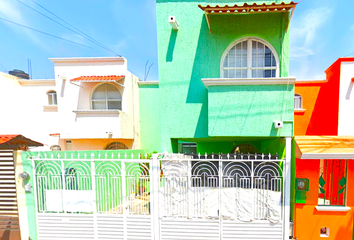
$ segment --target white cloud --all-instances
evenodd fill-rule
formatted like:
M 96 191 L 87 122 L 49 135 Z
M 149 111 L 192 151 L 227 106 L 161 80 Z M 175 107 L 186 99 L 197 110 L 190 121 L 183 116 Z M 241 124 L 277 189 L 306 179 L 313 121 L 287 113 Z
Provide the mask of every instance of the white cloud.
M 290 35 L 291 47 L 290 46 L 291 75 L 293 75 L 299 79 L 317 79 L 318 77 L 323 78 L 323 69 L 315 69 L 314 64 L 316 54 L 324 47 L 323 39 L 326 34 L 321 34 L 321 30 L 330 19 L 332 13 L 330 8 L 322 6 L 323 7 L 313 8 L 306 11 L 292 22 L 292 27 Z
M 330 9 L 325 7 L 321 7 L 306 11 L 299 19 L 298 22 L 294 22 L 294 26 L 295 25 L 291 31 L 291 41 L 293 44 L 292 51 L 302 50 L 303 51 L 302 55 L 295 52 L 290 54 L 291 58 L 302 57 L 315 54 L 313 48 L 315 47 L 319 29 L 323 26 L 326 21 L 328 21 L 331 13 Z

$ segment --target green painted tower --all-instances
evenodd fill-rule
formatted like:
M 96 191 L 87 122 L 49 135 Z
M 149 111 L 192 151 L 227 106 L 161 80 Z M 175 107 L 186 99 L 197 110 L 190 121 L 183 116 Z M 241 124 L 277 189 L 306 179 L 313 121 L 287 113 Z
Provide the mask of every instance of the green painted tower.
M 159 74 L 159 82 L 145 82 L 140 85 L 141 146 L 149 151 L 217 153 L 231 153 L 237 151 L 256 151 L 261 153 L 284 154 L 285 148 L 285 137 L 293 136 L 294 86 L 294 78 L 288 76 L 289 62 L 289 27 L 291 11 L 296 4 L 292 2 L 272 1 L 237 1 L 157 0 L 157 19 Z

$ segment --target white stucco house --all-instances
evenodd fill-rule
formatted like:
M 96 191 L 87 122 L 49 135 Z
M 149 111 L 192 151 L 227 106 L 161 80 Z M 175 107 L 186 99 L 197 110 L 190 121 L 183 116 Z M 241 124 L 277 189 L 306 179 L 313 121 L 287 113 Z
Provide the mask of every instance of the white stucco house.
M 0 73 L 0 98 L 3 104 L 0 104 L 0 111 L 2 116 L 0 128 L 0 134 L 22 134 L 46 145 L 39 150 L 92 150 L 115 149 L 138 149 L 140 145 L 139 132 L 139 105 L 138 78 L 128 71 L 126 58 L 120 57 L 93 57 L 91 58 L 55 58 L 49 59 L 54 63 L 55 79 L 34 79 L 26 80 L 4 73 Z

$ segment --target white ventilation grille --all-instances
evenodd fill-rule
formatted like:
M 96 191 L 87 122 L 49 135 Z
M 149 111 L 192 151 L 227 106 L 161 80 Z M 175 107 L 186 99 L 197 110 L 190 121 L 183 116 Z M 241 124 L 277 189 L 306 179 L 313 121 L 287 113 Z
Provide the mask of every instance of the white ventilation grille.
M 281 240 L 283 239 L 282 234 L 282 223 L 273 224 L 268 221 L 260 222 L 261 221 L 253 222 L 246 222 L 226 221 L 222 221 L 222 239 L 245 239 L 249 240 L 256 239 L 264 239 Z
M 178 220 L 161 219 L 160 232 L 161 230 L 161 239 L 164 240 L 170 239 L 179 240 L 187 240 L 185 239 L 191 240 L 195 239 L 202 240 L 220 240 L 219 231 L 219 220 L 188 220 L 184 219 Z
M 65 240 L 73 239 L 94 239 L 94 222 L 93 215 L 77 214 L 37 214 L 38 220 L 38 240 L 67 239 Z
M 127 239 L 130 240 L 141 240 L 152 239 L 152 231 L 151 233 L 152 225 L 152 221 L 151 216 L 145 216 L 139 215 L 133 216 L 135 215 L 131 215 L 127 217 Z
M 15 174 L 14 163 L 13 150 L 0 150 L 0 237 L 4 231 L 10 232 L 11 237 L 14 237 L 19 234 L 19 224 L 17 203 L 16 192 Z

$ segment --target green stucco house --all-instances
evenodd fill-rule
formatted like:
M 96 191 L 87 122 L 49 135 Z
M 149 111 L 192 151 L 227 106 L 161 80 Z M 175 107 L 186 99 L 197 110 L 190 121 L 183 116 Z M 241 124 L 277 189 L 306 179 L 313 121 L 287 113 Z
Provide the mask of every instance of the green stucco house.
M 167 152 L 205 155 L 205 158 L 216 153 L 221 158 L 226 155 L 228 159 L 248 159 L 246 165 L 250 166 L 251 160 L 260 159 L 270 162 L 274 159 L 284 160 L 277 163 L 282 184 L 281 190 L 283 194 L 282 204 L 282 239 L 288 239 L 290 223 L 290 194 L 292 147 L 292 140 L 294 124 L 294 86 L 295 78 L 289 76 L 289 25 L 296 3 L 277 1 L 231 1 L 157 0 L 157 19 L 159 74 L 159 82 L 140 82 L 140 99 L 141 147 L 149 151 Z M 254 180 L 247 187 L 258 188 Z M 251 177 L 256 176 L 252 164 Z

